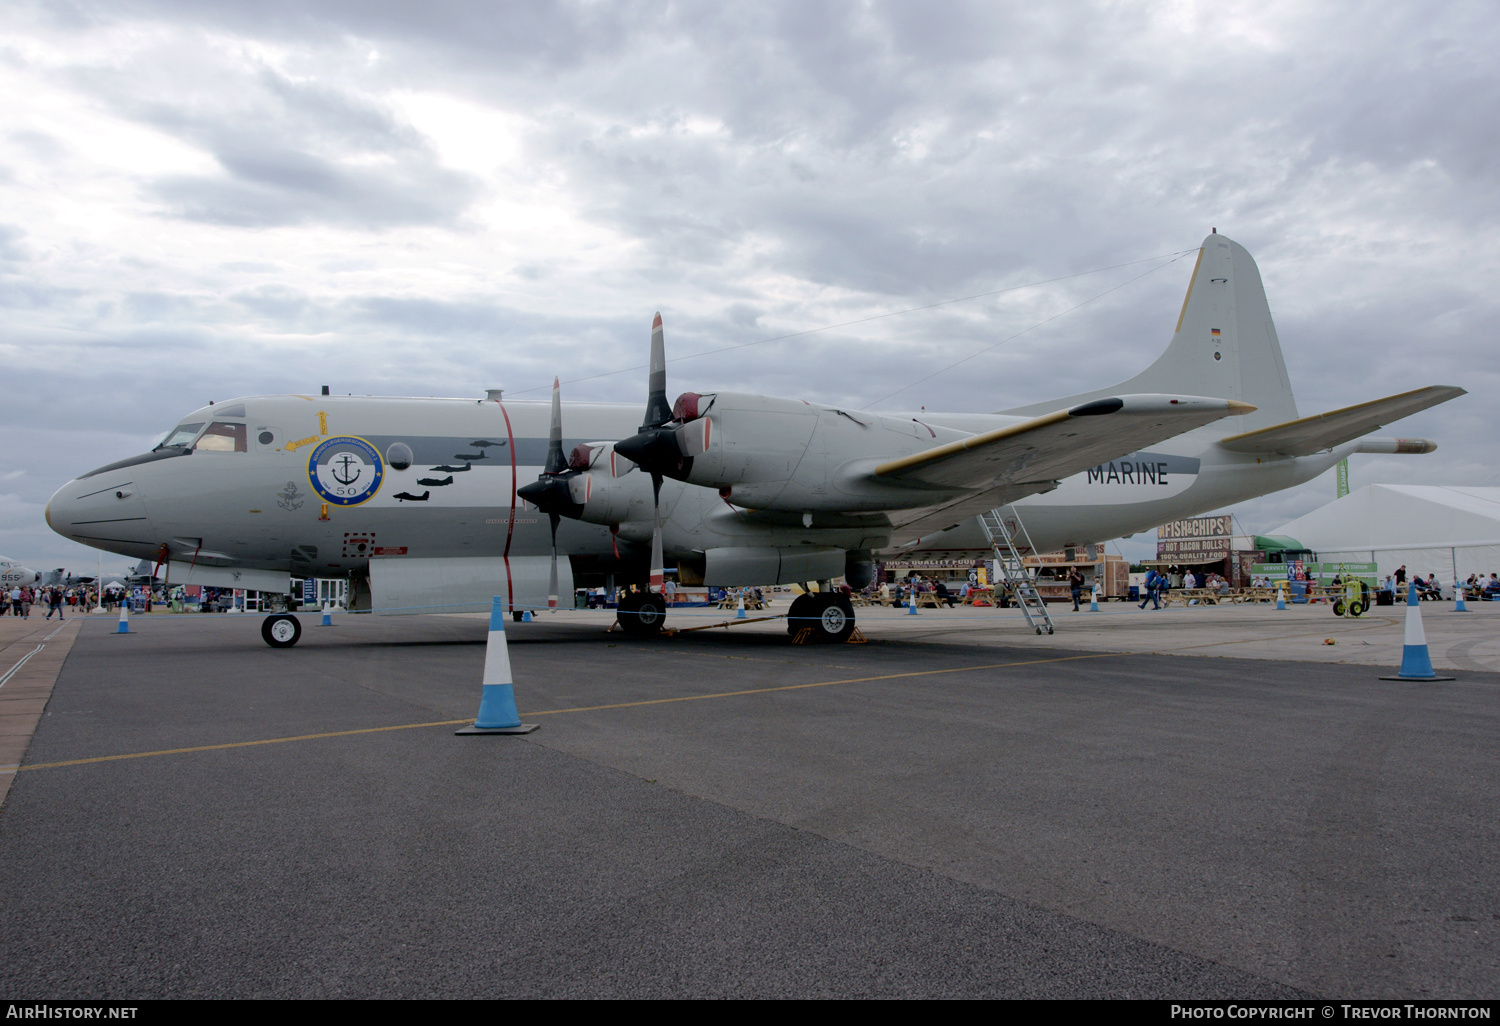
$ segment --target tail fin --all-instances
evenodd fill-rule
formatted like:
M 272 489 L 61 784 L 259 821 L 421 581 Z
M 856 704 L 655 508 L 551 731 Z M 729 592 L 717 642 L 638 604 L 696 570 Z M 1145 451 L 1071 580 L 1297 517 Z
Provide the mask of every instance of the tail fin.
M 1112 387 L 1003 412 L 1032 416 L 1098 398 L 1127 393 L 1174 393 L 1240 400 L 1258 408 L 1240 422 L 1246 431 L 1297 419 L 1296 405 L 1258 268 L 1247 249 L 1215 232 L 1203 241 L 1171 342 L 1164 353 L 1141 374 Z

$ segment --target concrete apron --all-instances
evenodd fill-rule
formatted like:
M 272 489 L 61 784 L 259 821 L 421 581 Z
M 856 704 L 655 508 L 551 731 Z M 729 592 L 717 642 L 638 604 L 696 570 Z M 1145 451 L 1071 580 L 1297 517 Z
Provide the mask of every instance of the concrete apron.
M 0 808 L 5 799 L 52 693 L 55 682 L 83 621 L 83 616 L 70 617 L 62 624 L 44 619 L 45 607 L 33 606 L 31 618 L 0 617 L 0 692 Z

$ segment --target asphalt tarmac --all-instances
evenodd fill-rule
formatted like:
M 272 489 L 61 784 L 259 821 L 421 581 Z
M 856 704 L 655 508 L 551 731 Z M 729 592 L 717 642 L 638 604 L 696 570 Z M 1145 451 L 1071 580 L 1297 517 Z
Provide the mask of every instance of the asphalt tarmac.
M 934 643 L 873 636 L 870 645 L 791 648 L 783 634 L 715 631 L 637 642 L 566 617 L 509 630 L 519 707 L 541 730 L 526 737 L 454 737 L 478 707 L 486 622 L 456 617 L 306 619 L 302 644 L 279 652 L 260 642 L 258 617 L 147 617 L 124 637 L 103 617 L 82 624 L 0 816 L 0 992 L 11 998 L 696 996 L 1287 997 L 1495 997 L 1500 988 L 1499 675 L 1469 672 L 1447 685 L 1384 682 L 1367 666 L 1069 651 L 1055 645 Z

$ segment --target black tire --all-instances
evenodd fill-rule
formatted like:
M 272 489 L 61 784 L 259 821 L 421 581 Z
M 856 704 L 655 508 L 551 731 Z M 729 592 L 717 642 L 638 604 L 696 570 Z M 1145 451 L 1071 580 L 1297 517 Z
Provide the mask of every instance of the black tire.
M 1334 602 L 1332 606 L 1332 611 L 1335 616 L 1343 616 L 1346 608 L 1343 600 L 1339 599 Z
M 816 601 L 817 597 L 810 593 L 806 593 L 796 597 L 792 602 L 787 615 L 787 633 L 793 637 L 801 628 L 813 626 L 813 621 L 819 614 Z
M 662 629 L 666 614 L 666 604 L 662 597 L 655 594 L 632 594 L 621 599 L 617 611 L 617 618 L 625 632 L 632 635 L 645 636 L 657 633 Z
M 279 614 L 266 617 L 263 621 L 261 632 L 266 643 L 272 648 L 289 648 L 297 643 L 302 633 L 300 623 L 296 616 L 288 614 Z
M 789 633 L 795 635 L 801 627 L 811 627 L 813 631 L 812 639 L 817 643 L 838 644 L 848 640 L 855 628 L 855 615 L 851 602 L 843 595 L 825 594 L 803 595 L 793 604 L 794 614 L 804 619 L 789 620 Z M 801 610 L 797 610 L 797 602 L 807 599 Z

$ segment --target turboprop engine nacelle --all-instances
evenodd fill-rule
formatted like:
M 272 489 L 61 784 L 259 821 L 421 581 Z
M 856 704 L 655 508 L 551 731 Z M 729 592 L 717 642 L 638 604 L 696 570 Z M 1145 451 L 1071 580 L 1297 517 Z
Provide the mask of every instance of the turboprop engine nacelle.
M 684 393 L 673 408 L 674 429 L 681 456 L 678 466 L 660 470 L 687 483 L 716 488 L 737 505 L 757 509 L 798 511 L 884 509 L 923 506 L 934 501 L 934 492 L 874 482 L 868 472 L 874 461 L 894 459 L 966 437 L 964 432 L 928 425 L 917 420 L 846 411 L 796 400 L 729 392 L 705 394 Z
M 639 472 L 635 464 L 616 453 L 611 443 L 597 442 L 575 447 L 569 461 L 570 468 L 579 472 L 567 480 L 572 509 L 564 514 L 589 523 L 608 525 L 637 521 L 649 523 L 654 515 L 652 482 L 648 474 Z M 670 511 L 670 497 L 664 500 L 664 514 Z

